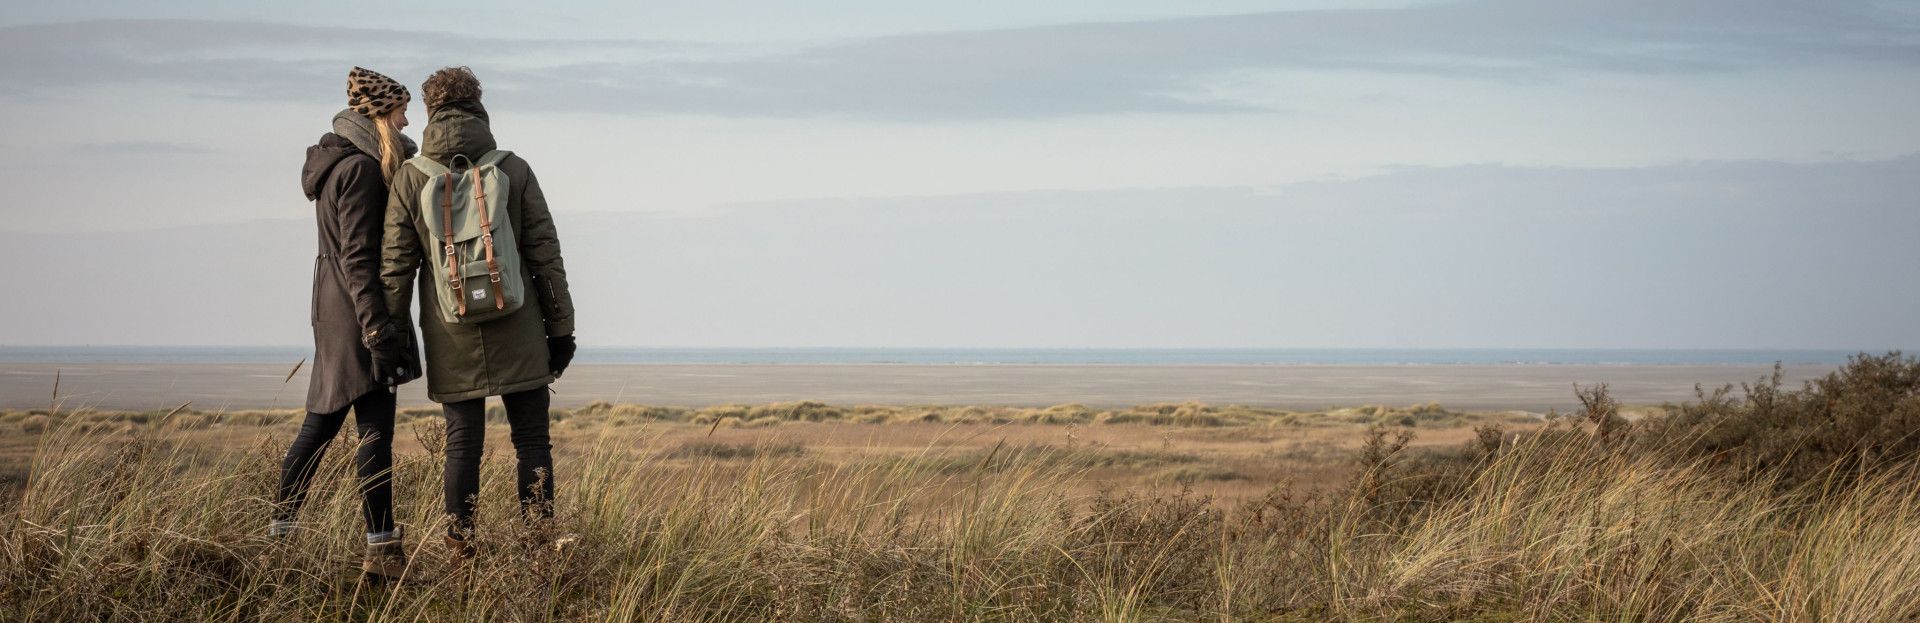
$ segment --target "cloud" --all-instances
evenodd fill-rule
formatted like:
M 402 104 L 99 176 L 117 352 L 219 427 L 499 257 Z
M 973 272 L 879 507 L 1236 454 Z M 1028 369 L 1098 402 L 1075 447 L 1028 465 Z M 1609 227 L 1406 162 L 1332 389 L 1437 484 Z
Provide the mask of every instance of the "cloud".
M 1391 9 L 1305 11 L 891 36 L 807 46 L 720 46 L 670 42 L 483 38 L 443 33 L 302 27 L 278 24 L 176 21 L 112 21 L 0 28 L 0 81 L 12 92 L 96 85 L 153 84 L 202 95 L 293 99 L 332 96 L 349 64 L 370 65 L 414 83 L 432 68 L 452 63 L 478 66 L 500 99 L 552 109 L 624 114 L 682 113 L 761 117 L 824 116 L 914 120 L 1035 118 L 1116 113 L 1231 113 L 1268 110 L 1270 105 L 1213 96 L 1213 87 L 1235 75 L 1296 70 L 1424 75 L 1469 80 L 1550 81 L 1573 72 L 1676 74 L 1743 71 L 1784 64 L 1883 63 L 1907 70 L 1920 63 L 1920 16 L 1869 2 L 1806 3 L 1795 0 L 1577 0 L 1562 2 L 1486 0 Z

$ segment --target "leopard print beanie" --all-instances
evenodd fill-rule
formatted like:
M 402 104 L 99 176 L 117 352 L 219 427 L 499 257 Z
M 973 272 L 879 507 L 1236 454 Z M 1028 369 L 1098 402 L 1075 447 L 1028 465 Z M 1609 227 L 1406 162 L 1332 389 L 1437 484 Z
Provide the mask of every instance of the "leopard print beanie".
M 354 111 L 370 118 L 387 114 L 396 109 L 406 106 L 411 97 L 409 91 L 402 84 L 380 73 L 356 66 L 348 73 L 348 107 Z

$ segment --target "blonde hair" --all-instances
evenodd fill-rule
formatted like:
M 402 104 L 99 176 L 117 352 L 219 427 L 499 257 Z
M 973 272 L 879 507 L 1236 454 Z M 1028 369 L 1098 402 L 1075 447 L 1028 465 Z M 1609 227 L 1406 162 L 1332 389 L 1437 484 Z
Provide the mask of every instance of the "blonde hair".
M 381 171 L 385 180 L 389 183 L 402 165 L 404 156 L 400 132 L 394 127 L 389 114 L 376 116 L 372 119 L 377 130 L 380 153 L 378 155 Z

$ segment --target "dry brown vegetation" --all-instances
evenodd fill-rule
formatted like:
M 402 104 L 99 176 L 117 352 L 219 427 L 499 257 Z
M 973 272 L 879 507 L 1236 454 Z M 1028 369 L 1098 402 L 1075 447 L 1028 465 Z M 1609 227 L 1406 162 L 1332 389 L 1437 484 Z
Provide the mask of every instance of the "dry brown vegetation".
M 1579 390 L 1587 409 L 1540 424 L 1431 408 L 1284 412 L 1179 404 L 1103 412 L 1084 408 L 836 407 L 814 403 L 697 409 L 602 405 L 556 414 L 561 457 L 559 517 L 552 525 L 522 526 L 507 503 L 511 452 L 488 458 L 481 522 L 481 557 L 463 572 L 439 559 L 437 546 L 417 539 L 421 576 L 397 585 L 366 585 L 342 572 L 357 555 L 358 507 L 345 451 L 332 452 L 300 534 L 277 545 L 258 538 L 290 414 L 7 414 L 4 443 L 30 440 L 25 478 L 0 510 L 0 619 L 880 621 L 1594 621 L 1907 621 L 1920 615 L 1920 361 L 1893 354 L 1860 358 L 1829 377 L 1789 391 L 1770 379 L 1630 420 L 1599 386 Z M 420 535 L 439 531 L 437 419 L 416 414 L 402 428 L 395 472 L 400 519 Z M 521 545 L 556 530 L 580 535 L 581 544 L 562 553 Z

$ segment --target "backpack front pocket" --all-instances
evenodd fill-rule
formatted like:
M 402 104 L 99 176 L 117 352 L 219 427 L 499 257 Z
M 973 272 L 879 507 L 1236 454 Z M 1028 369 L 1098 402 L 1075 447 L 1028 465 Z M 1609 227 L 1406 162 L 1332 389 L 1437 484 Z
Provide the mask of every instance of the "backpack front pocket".
M 462 288 L 459 294 L 465 298 L 469 317 L 476 317 L 503 310 L 506 304 L 504 297 L 504 274 L 490 273 L 487 261 L 466 262 L 462 269 Z

